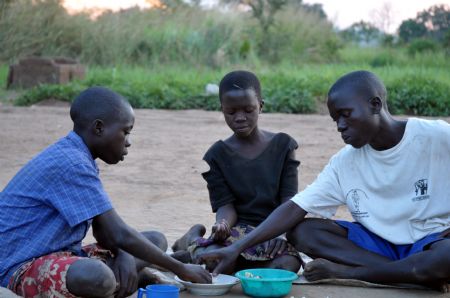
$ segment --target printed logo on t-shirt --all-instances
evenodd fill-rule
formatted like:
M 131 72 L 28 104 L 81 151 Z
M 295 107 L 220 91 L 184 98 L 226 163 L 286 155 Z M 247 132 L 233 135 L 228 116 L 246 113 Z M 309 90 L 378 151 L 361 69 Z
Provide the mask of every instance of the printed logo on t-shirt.
M 355 219 L 360 218 L 369 217 L 369 216 L 368 212 L 363 211 L 361 206 L 362 200 L 368 200 L 368 198 L 366 194 L 363 190 L 359 189 L 352 189 L 347 193 L 346 198 L 347 204 L 348 204 L 353 206 L 353 210 L 350 210 L 350 211 L 352 215 Z
M 415 197 L 411 199 L 414 203 L 415 202 L 429 199 L 430 197 L 431 196 L 427 195 L 428 187 L 428 180 L 426 179 L 421 179 L 417 181 L 414 184 Z

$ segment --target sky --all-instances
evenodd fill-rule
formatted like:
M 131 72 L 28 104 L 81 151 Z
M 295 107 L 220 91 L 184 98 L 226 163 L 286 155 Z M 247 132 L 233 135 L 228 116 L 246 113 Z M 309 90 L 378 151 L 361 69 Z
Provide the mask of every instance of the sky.
M 387 30 L 388 32 L 392 33 L 396 30 L 403 20 L 416 17 L 417 13 L 430 7 L 437 4 L 445 4 L 450 5 L 450 0 L 402 0 L 380 1 L 348 0 L 303 0 L 304 3 L 321 3 L 328 17 L 338 28 L 343 29 L 349 26 L 353 23 L 362 20 L 374 23 L 377 21 L 377 15 L 376 11 L 381 11 L 384 7 L 389 6 L 392 13 L 392 23 Z
M 396 30 L 402 21 L 409 18 L 414 18 L 418 12 L 428 8 L 436 4 L 445 4 L 450 5 L 450 0 L 397 0 L 375 1 L 353 0 L 303 0 L 304 3 L 321 3 L 330 20 L 339 28 L 343 29 L 349 26 L 353 23 L 362 20 L 373 23 L 380 27 L 386 31 L 392 33 Z M 131 7 L 136 5 L 147 8 L 150 7 L 147 0 L 118 0 L 114 1 L 108 0 L 64 0 L 64 5 L 72 11 L 77 11 L 92 8 L 97 8 L 117 10 Z M 388 15 L 390 17 L 380 17 Z
M 110 9 L 115 11 L 132 7 L 137 5 L 144 8 L 149 8 L 150 6 L 146 0 L 122 0 L 118 1 L 118 0 L 113 1 L 109 0 L 64 0 L 63 5 L 71 11 L 79 11 L 85 9 L 101 8 L 102 9 Z

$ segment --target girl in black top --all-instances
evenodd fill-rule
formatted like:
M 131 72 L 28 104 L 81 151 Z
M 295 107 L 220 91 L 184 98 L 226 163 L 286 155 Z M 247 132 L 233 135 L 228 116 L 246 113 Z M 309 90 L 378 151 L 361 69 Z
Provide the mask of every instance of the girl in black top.
M 196 225 L 172 247 L 175 251 L 188 248 L 192 258 L 205 251 L 229 245 L 247 234 L 263 221 L 273 210 L 296 194 L 298 190 L 298 162 L 295 158 L 295 151 L 298 146 L 295 140 L 286 134 L 265 131 L 258 128 L 258 118 L 264 103 L 261 97 L 260 82 L 253 73 L 245 71 L 235 71 L 226 75 L 222 80 L 219 87 L 219 96 L 224 119 L 234 134 L 225 140 L 221 140 L 212 145 L 203 158 L 210 165 L 210 170 L 202 174 L 207 183 L 212 209 L 216 214 L 216 222 L 213 226 L 211 236 L 206 239 L 202 237 L 207 230 L 201 225 Z M 298 253 L 284 238 L 276 238 L 248 249 L 242 253 L 234 268 L 230 268 L 230 273 L 237 270 L 255 267 L 267 267 L 284 269 L 297 272 L 301 265 Z M 215 264 L 207 264 L 210 270 Z

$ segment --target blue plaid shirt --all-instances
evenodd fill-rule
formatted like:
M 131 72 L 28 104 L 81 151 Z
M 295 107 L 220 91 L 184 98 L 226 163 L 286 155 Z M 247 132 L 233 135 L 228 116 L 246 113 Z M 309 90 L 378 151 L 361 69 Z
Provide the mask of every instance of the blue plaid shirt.
M 34 258 L 58 251 L 73 251 L 76 255 L 81 255 L 81 242 L 90 227 L 93 217 L 112 209 L 110 199 L 104 190 L 98 175 L 98 168 L 89 150 L 81 138 L 74 132 L 70 132 L 67 136 L 50 146 L 34 158 L 19 171 L 0 194 L 0 286 L 6 286 L 12 274 L 24 263 Z

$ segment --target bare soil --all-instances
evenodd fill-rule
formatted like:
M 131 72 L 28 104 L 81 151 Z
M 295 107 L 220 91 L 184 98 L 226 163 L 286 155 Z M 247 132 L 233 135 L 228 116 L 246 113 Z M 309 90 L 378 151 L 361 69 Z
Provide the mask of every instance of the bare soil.
M 203 153 L 217 140 L 226 138 L 232 133 L 224 122 L 221 113 L 195 110 L 177 111 L 153 110 L 136 110 L 136 124 L 131 136 L 132 145 L 124 162 L 117 165 L 107 165 L 100 161 L 101 177 L 105 188 L 118 212 L 127 223 L 139 230 L 158 230 L 166 234 L 170 244 L 179 237 L 193 224 L 202 223 L 209 227 L 215 222 L 209 203 L 206 185 L 200 174 L 208 168 L 202 160 Z M 68 133 L 72 127 L 68 105 L 47 103 L 29 107 L 15 107 L 5 104 L 0 105 L 0 190 L 4 187 L 17 171 L 29 160 L 43 149 Z M 263 129 L 276 132 L 281 131 L 290 134 L 301 145 L 297 151 L 297 157 L 301 162 L 299 179 L 300 190 L 313 181 L 332 155 L 344 145 L 330 117 L 326 115 L 261 114 L 259 126 Z M 365 292 L 340 287 L 328 286 L 306 286 L 308 297 L 343 297 L 344 293 L 350 297 L 361 297 Z M 385 297 L 402 297 L 401 290 L 372 290 L 376 297 L 382 292 Z M 348 212 L 344 208 L 338 212 L 337 217 L 350 219 Z M 84 242 L 93 242 L 93 237 L 89 234 Z M 303 296 L 298 289 L 291 293 Z M 404 297 L 414 294 L 407 290 Z M 423 297 L 430 297 L 431 293 L 427 291 Z
M 132 145 L 124 162 L 114 165 L 108 165 L 98 160 L 104 186 L 111 198 L 116 209 L 126 222 L 139 230 L 158 230 L 164 232 L 171 243 L 193 224 L 200 223 L 211 226 L 214 220 L 210 206 L 205 182 L 201 176 L 202 172 L 208 169 L 202 158 L 207 149 L 217 140 L 227 138 L 231 133 L 224 121 L 221 113 L 195 110 L 177 111 L 155 110 L 136 110 L 136 122 L 131 137 Z M 0 159 L 0 187 L 3 188 L 18 170 L 29 160 L 43 149 L 68 133 L 72 127 L 68 106 L 48 101 L 42 104 L 29 107 L 0 106 L 0 150 L 1 154 Z M 299 180 L 301 189 L 312 182 L 331 156 L 343 146 L 342 142 L 331 119 L 324 115 L 261 114 L 259 126 L 263 129 L 286 132 L 296 139 L 300 146 L 297 152 L 297 157 L 301 162 Z M 343 211 L 339 216 L 346 216 Z M 90 236 L 87 241 L 94 240 Z

